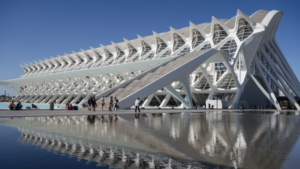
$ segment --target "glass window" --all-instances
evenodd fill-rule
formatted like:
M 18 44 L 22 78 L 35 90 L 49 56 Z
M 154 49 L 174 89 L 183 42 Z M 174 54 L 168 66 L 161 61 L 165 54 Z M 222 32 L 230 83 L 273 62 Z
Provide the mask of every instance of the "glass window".
M 157 45 L 157 49 L 156 54 L 160 53 L 162 51 L 166 48 L 167 48 L 167 47 L 166 43 L 161 39 L 162 38 L 156 37 Z
M 142 45 L 142 49 L 143 47 L 142 52 L 142 56 L 146 54 L 150 51 L 151 51 L 151 47 L 144 41 L 143 40 L 141 41 Z
M 228 40 L 222 47 L 221 50 L 222 50 L 230 54 L 232 58 L 233 57 L 234 57 L 235 54 L 237 49 L 237 45 L 234 39 L 230 39 L 232 40 Z
M 201 49 L 202 50 L 207 50 L 211 49 L 211 44 L 209 42 L 205 44 Z
M 131 44 L 127 44 L 129 51 L 128 57 L 130 57 L 137 53 L 137 51 Z
M 215 45 L 216 45 L 223 40 L 228 36 L 226 32 L 219 24 L 215 24 L 214 26 L 214 30 L 213 41 Z
M 200 45 L 203 41 L 205 41 L 204 37 L 203 37 L 199 31 L 195 29 L 193 29 L 192 34 L 192 39 L 193 37 L 192 42 L 192 47 L 193 49 Z
M 253 33 L 253 29 L 252 28 L 249 24 L 245 19 L 241 18 L 239 21 L 238 29 L 237 34 L 238 37 L 240 41 L 242 41 L 246 39 L 248 37 Z
M 184 40 L 177 34 L 175 32 L 173 35 L 174 42 L 173 43 L 173 53 L 175 51 L 185 44 Z

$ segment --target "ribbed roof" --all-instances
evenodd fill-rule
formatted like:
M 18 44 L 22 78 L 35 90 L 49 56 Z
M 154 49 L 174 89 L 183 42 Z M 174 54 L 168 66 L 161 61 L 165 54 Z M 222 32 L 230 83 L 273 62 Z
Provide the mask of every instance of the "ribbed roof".
M 263 10 L 259 10 L 252 14 L 250 17 L 254 22 L 261 23 L 264 18 L 268 13 L 270 11 Z M 225 24 L 229 29 L 233 29 L 235 25 L 235 21 L 236 17 L 235 15 L 234 17 L 228 20 L 229 19 L 221 19 L 219 20 L 220 22 Z M 211 23 L 202 23 L 197 25 L 198 28 L 202 29 L 205 33 L 209 34 L 211 31 Z M 186 27 L 176 30 L 183 35 L 183 37 L 189 38 L 190 36 L 190 27 Z M 143 37 L 149 44 L 150 46 L 156 43 L 153 35 L 148 36 L 144 37 Z M 170 34 L 172 34 L 169 32 L 163 32 L 165 33 L 160 33 L 158 34 L 167 40 L 167 41 L 171 41 L 172 38 Z M 132 40 L 128 40 L 136 46 L 139 47 L 141 47 L 140 41 L 138 39 L 134 39 Z M 117 45 L 121 46 L 124 50 L 127 49 L 127 42 L 119 42 L 121 43 L 117 43 Z M 114 45 L 107 45 L 105 47 L 113 51 L 116 51 Z M 103 53 L 104 53 L 103 49 L 100 47 L 98 47 L 94 49 L 96 49 Z M 85 52 L 93 53 L 91 49 L 89 49 Z M 80 51 L 81 52 L 77 52 L 81 55 L 84 56 L 84 53 Z M 73 56 L 73 54 L 68 54 L 71 56 Z

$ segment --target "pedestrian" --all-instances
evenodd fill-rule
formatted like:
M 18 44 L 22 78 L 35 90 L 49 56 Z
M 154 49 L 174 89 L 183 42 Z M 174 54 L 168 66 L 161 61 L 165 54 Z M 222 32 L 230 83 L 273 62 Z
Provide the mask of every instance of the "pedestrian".
M 10 110 L 14 110 L 15 105 L 13 100 L 9 105 L 10 106 L 8 106 Z
M 110 96 L 110 102 L 108 103 L 110 103 L 109 107 L 109 111 L 112 111 L 113 107 L 113 96 Z
M 92 97 L 91 104 L 92 102 L 93 111 L 95 111 L 96 106 L 96 102 L 95 95 Z
M 22 105 L 20 101 L 19 101 L 15 108 L 15 110 L 21 110 L 22 109 Z
M 211 108 L 210 102 L 208 105 L 209 109 Z
M 139 107 L 140 101 L 138 97 L 135 102 L 135 113 L 137 110 L 137 108 L 140 114 L 140 108 Z
M 118 104 L 118 100 L 115 96 L 114 101 L 115 99 L 115 104 L 114 109 L 117 110 L 118 110 L 119 106 L 116 104 Z
M 36 105 L 32 104 L 32 108 L 37 109 L 38 107 Z
M 102 110 L 103 112 L 103 108 L 105 104 L 105 100 L 103 95 L 101 102 Z
M 91 110 L 92 100 L 92 98 L 91 96 L 88 100 L 88 110 L 92 111 Z

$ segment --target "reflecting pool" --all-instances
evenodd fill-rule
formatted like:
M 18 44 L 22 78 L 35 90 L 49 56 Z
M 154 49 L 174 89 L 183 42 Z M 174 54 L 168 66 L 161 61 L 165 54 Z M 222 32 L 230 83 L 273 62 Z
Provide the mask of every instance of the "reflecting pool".
M 209 112 L 205 113 L 193 113 L 124 114 L 117 116 L 97 116 L 93 115 L 85 116 L 62 116 L 40 117 L 4 118 L 0 119 L 0 132 L 1 136 L 0 143 L 0 168 L 110 168 L 197 168 L 275 168 L 299 168 L 300 143 L 299 139 L 300 129 L 299 117 L 297 113 L 279 113 L 269 112 L 265 113 L 249 112 L 242 113 L 236 112 Z

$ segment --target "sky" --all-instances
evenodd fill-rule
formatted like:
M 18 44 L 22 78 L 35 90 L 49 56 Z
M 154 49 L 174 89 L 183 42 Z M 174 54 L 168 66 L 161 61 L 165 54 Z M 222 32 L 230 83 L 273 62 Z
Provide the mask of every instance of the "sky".
M 300 17 L 300 0 L 288 1 L 239 0 L 235 1 L 231 0 L 198 1 L 190 0 L 113 0 L 109 1 L 103 0 L 62 0 L 0 0 L 0 80 L 19 78 L 23 73 L 23 69 L 18 65 L 21 64 L 41 60 L 66 53 L 78 52 L 81 49 L 90 49 L 90 46 L 99 48 L 100 44 L 106 45 L 110 45 L 112 41 L 116 43 L 124 41 L 123 38 L 130 40 L 137 38 L 137 34 L 141 36 L 147 36 L 152 35 L 152 31 L 160 33 L 169 31 L 171 26 L 176 29 L 188 27 L 190 21 L 196 24 L 211 22 L 212 16 L 221 19 L 229 19 L 236 15 L 238 9 L 248 15 L 252 14 L 258 10 L 262 9 L 267 10 L 278 10 L 284 13 L 276 34 L 276 40 L 278 44 L 299 80 L 300 78 L 300 60 L 299 56 L 300 52 L 299 39 Z M 0 96 L 5 90 L 11 95 L 17 95 L 8 89 L 0 86 Z

